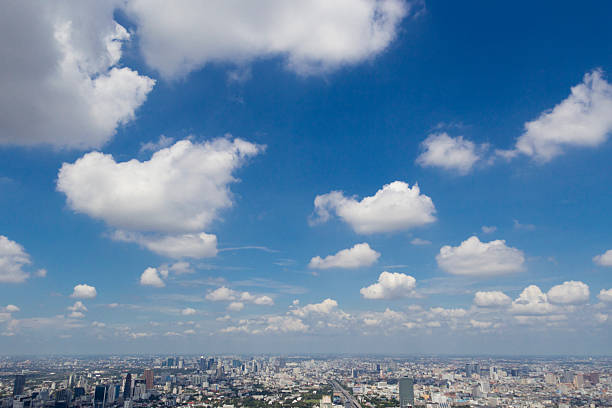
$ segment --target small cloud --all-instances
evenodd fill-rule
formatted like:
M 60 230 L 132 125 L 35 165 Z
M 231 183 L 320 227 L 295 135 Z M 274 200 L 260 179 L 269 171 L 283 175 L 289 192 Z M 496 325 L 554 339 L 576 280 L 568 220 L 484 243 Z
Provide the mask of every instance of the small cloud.
M 355 244 L 352 248 L 342 250 L 333 255 L 326 256 L 325 258 L 318 256 L 312 258 L 309 264 L 309 268 L 316 269 L 343 268 L 356 268 L 370 266 L 377 261 L 381 254 L 370 247 L 368 243 Z
M 531 224 L 523 224 L 518 221 L 519 220 L 514 219 L 513 222 L 514 229 L 519 230 L 533 231 L 536 228 L 535 225 Z
M 593 262 L 601 266 L 612 266 L 612 249 L 611 249 L 600 255 L 598 255 L 593 258 Z
M 182 315 L 185 316 L 195 315 L 197 311 L 195 309 L 188 307 L 184 309 L 181 312 Z
M 47 275 L 47 270 L 45 269 L 40 269 L 36 271 L 35 274 L 36 277 L 45 278 Z
M 165 283 L 160 276 L 157 269 L 152 267 L 147 267 L 140 277 L 140 285 L 145 286 L 151 286 L 159 288 L 165 287 Z
M 236 312 L 240 311 L 244 309 L 244 303 L 240 302 L 232 302 L 227 306 L 227 310 L 230 311 Z
M 422 239 L 420 238 L 415 238 L 410 241 L 410 242 L 412 245 L 419 246 L 430 245 L 431 243 L 431 241 Z
M 85 284 L 79 284 L 74 287 L 73 293 L 71 295 L 72 298 L 91 299 L 96 297 L 97 296 L 97 292 L 95 287 Z
M 482 226 L 481 229 L 483 233 L 487 234 L 494 233 L 497 229 L 497 227 L 495 226 Z

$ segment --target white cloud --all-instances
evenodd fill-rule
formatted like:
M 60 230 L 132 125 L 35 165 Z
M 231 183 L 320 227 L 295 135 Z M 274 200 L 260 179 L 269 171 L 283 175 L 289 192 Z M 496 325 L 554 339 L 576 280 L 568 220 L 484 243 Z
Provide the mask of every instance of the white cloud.
M 599 323 L 604 323 L 608 320 L 609 316 L 608 314 L 602 313 L 596 313 L 594 316 L 596 321 Z
M 304 323 L 301 319 L 289 316 L 271 316 L 267 318 L 267 325 L 265 328 L 266 331 L 279 332 L 304 332 L 308 330 L 309 326 Z
M 158 288 L 165 287 L 165 283 L 160 276 L 157 269 L 152 267 L 147 267 L 140 277 L 140 285 L 158 287 Z
M 385 271 L 378 276 L 378 282 L 367 287 L 361 288 L 360 292 L 363 297 L 367 299 L 393 299 L 414 296 L 416 284 L 416 279 L 412 276 L 401 273 L 392 273 Z
M 497 229 L 497 227 L 495 226 L 482 226 L 481 229 L 483 233 L 487 234 L 495 232 Z
M 603 302 L 612 302 L 612 288 L 610 289 L 602 289 L 598 295 L 598 299 L 602 301 Z
M 75 312 L 84 312 L 88 311 L 88 310 L 82 301 L 76 301 L 73 306 L 69 306 L 67 309 L 70 311 Z
M 593 258 L 593 262 L 594 262 L 599 265 L 604 266 L 612 266 L 612 248 L 611 250 L 607 250 L 607 251 L 600 255 L 598 255 Z
M 239 293 L 224 286 L 210 292 L 206 295 L 206 299 L 210 301 L 231 301 L 236 299 Z
M 68 317 L 77 319 L 84 318 L 85 316 L 85 314 L 81 312 L 76 311 L 69 313 Z
M 177 262 L 173 263 L 175 264 L 170 265 L 168 269 L 178 275 L 187 274 L 193 273 L 194 271 L 189 262 L 181 261 Z
M 436 258 L 439 267 L 452 274 L 470 276 L 478 276 L 482 277 L 502 275 L 523 270 L 524 258 L 523 252 L 515 248 L 508 247 L 504 240 L 496 240 L 486 243 L 479 240 L 475 235 L 462 242 L 459 247 L 443 246 Z
M 232 0 L 205 2 L 185 0 L 171 4 L 161 1 L 131 0 L 127 5 L 127 11 L 137 22 L 141 50 L 148 65 L 159 71 L 165 77 L 181 76 L 212 62 L 227 62 L 242 65 L 254 59 L 280 56 L 285 59 L 288 68 L 301 74 L 318 73 L 371 58 L 384 50 L 395 37 L 397 25 L 409 10 L 409 5 L 401 0 L 350 0 L 290 2 L 282 0 L 266 0 L 255 3 Z
M 274 305 L 274 302 L 272 298 L 268 296 L 264 295 L 263 296 L 259 296 L 254 299 L 253 303 L 257 305 L 267 305 L 269 306 Z
M 309 267 L 315 269 L 344 268 L 356 268 L 369 266 L 375 263 L 381 254 L 374 250 L 367 243 L 355 244 L 352 248 L 342 250 L 335 254 L 327 256 L 324 259 L 319 256 L 313 257 L 309 263 Z
M 430 245 L 431 243 L 431 241 L 426 240 L 419 238 L 415 238 L 410 241 L 410 242 L 412 245 L 421 246 L 426 245 Z
M 135 159 L 125 162 L 116 162 L 111 155 L 94 152 L 86 154 L 74 163 L 63 163 L 58 175 L 57 189 L 66 194 L 68 205 L 74 210 L 105 221 L 109 225 L 118 229 L 112 236 L 117 240 L 135 242 L 161 255 L 176 258 L 186 257 L 199 258 L 216 255 L 216 236 L 201 232 L 217 219 L 220 211 L 233 205 L 229 184 L 236 181 L 232 173 L 245 163 L 246 159 L 262 151 L 263 147 L 238 139 L 221 138 L 202 143 L 193 143 L 186 139 L 154 153 L 150 160 L 141 162 Z
M 511 298 L 502 292 L 500 291 L 479 291 L 475 293 L 474 300 L 474 304 L 480 307 L 500 307 L 510 305 L 512 302 Z
M 118 127 L 134 119 L 136 109 L 143 103 L 156 82 L 129 68 L 120 66 L 122 43 L 130 39 L 130 34 L 112 18 L 116 2 L 51 2 L 37 3 L 24 1 L 5 4 L 0 19 L 0 47 L 3 51 L 3 62 L 0 74 L 0 144 L 23 145 L 43 144 L 71 148 L 88 148 L 101 146 L 111 138 Z M 19 46 L 15 46 L 15 38 L 19 38 Z
M 47 275 L 47 270 L 45 269 L 40 269 L 36 271 L 35 275 L 36 277 L 45 278 Z
M 430 134 L 421 144 L 422 153 L 416 158 L 416 163 L 424 167 L 438 167 L 464 175 L 470 172 L 476 162 L 483 159 L 483 154 L 488 147 L 487 145 L 478 145 L 460 136 L 453 138 L 446 133 Z
M 4 307 L 4 311 L 10 313 L 19 312 L 20 310 L 20 308 L 19 307 L 15 305 L 10 304 Z
M 333 311 L 337 309 L 338 303 L 332 299 L 328 298 L 319 303 L 313 304 L 308 304 L 300 308 L 295 309 L 290 312 L 298 316 L 303 317 L 313 314 L 317 314 L 324 315 L 329 314 Z
M 590 293 L 588 285 L 579 281 L 567 281 L 562 284 L 554 286 L 547 292 L 548 301 L 554 304 L 582 304 L 588 302 Z
M 200 233 L 172 235 L 156 235 L 136 233 L 125 231 L 115 231 L 111 237 L 117 241 L 137 243 L 143 247 L 160 255 L 175 259 L 188 258 L 194 258 L 198 259 L 217 256 L 217 238 L 214 234 Z
M 460 308 L 452 309 L 448 309 L 441 307 L 435 307 L 430 309 L 430 313 L 431 312 L 436 315 L 445 318 L 459 318 L 463 317 L 467 315 L 467 311 L 464 309 Z
M 188 140 L 179 141 L 172 146 L 158 151 L 147 161 L 141 162 L 135 159 L 125 162 L 116 162 L 111 155 L 95 152 L 86 154 L 74 163 L 64 163 L 59 171 L 57 185 L 58 190 L 66 194 L 68 205 L 76 211 L 90 215 L 120 229 L 141 231 L 184 232 L 198 232 L 210 226 L 220 210 L 232 206 L 232 200 L 228 185 L 236 181 L 231 174 L 243 164 L 247 157 L 255 155 L 261 151 L 261 147 L 239 139 L 230 140 L 223 138 L 196 145 Z
M 233 290 L 224 286 L 216 289 L 210 292 L 206 295 L 206 299 L 210 301 L 239 301 L 232 307 L 243 309 L 237 303 L 247 302 L 257 305 L 263 305 L 270 306 L 275 304 L 272 298 L 266 295 L 254 295 L 248 292 L 241 292 Z M 228 306 L 228 310 L 231 310 Z
M 95 298 L 97 296 L 97 292 L 95 287 L 85 284 L 79 284 L 74 287 L 73 292 L 70 297 L 76 298 L 89 299 Z
M 318 195 L 314 200 L 315 213 L 311 220 L 314 224 L 329 220 L 333 212 L 351 226 L 357 233 L 366 234 L 404 230 L 425 225 L 435 221 L 435 207 L 430 197 L 420 194 L 420 187 L 416 184 L 411 188 L 407 183 L 396 181 L 383 186 L 374 196 L 366 197 L 359 201 L 352 197 L 345 197 L 341 191 L 335 191 L 322 195 Z
M 555 307 L 549 303 L 547 295 L 541 291 L 539 287 L 535 285 L 530 285 L 523 290 L 517 299 L 513 300 L 510 310 L 511 313 L 519 315 L 546 315 L 555 312 Z
M 29 276 L 28 272 L 23 271 L 23 267 L 31 263 L 30 257 L 21 245 L 14 241 L 8 239 L 6 236 L 0 235 L 0 283 L 20 283 L 25 281 Z
M 230 311 L 237 312 L 243 310 L 245 306 L 244 303 L 240 302 L 232 302 L 227 306 L 227 310 Z
M 184 309 L 181 312 L 182 315 L 185 316 L 195 315 L 197 311 L 195 309 L 188 307 Z
M 596 147 L 605 142 L 612 131 L 612 85 L 603 78 L 601 70 L 594 70 L 584 76 L 583 82 L 571 88 L 571 94 L 551 110 L 543 113 L 536 119 L 525 124 L 525 132 L 517 139 L 515 151 L 501 153 L 510 157 L 520 153 L 530 156 L 539 161 L 546 162 L 563 153 L 565 147 Z

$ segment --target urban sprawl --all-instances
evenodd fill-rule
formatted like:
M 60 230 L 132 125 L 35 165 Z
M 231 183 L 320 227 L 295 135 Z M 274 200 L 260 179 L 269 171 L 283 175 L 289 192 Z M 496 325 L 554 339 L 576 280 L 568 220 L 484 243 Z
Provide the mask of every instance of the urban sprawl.
M 515 407 L 554 408 L 585 407 L 612 407 L 612 358 L 518 358 L 414 357 L 410 358 L 356 357 L 198 356 L 118 357 L 96 357 L 0 358 L 0 406 L 17 408 L 28 407 L 198 407 L 221 408 L 388 408 Z

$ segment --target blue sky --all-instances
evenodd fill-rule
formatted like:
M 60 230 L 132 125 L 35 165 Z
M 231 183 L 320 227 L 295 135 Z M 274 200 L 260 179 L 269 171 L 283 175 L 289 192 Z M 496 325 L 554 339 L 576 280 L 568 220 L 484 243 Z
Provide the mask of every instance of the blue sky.
M 60 2 L 42 6 L 28 2 L 3 6 L 0 115 L 0 348 L 9 353 L 72 352 L 352 352 L 385 353 L 609 354 L 612 314 L 611 164 L 612 98 L 611 6 L 603 2 L 544 2 L 532 3 L 342 0 L 327 8 L 316 2 L 261 1 L 252 10 L 241 1 L 149 5 L 133 0 L 114 4 Z

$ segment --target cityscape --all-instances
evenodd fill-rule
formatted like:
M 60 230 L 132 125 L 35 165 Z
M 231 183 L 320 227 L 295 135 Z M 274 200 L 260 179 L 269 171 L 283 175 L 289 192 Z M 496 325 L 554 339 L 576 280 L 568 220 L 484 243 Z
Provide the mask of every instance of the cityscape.
M 269 356 L 160 356 L 54 357 L 26 359 L 6 356 L 0 360 L 0 397 L 3 407 L 202 407 L 219 408 L 260 407 L 283 408 L 386 408 L 513 407 L 556 408 L 579 407 L 612 407 L 612 358 L 556 357 L 505 358 L 501 357 L 422 357 Z
M 612 408 L 612 0 L 0 0 L 0 408 Z

